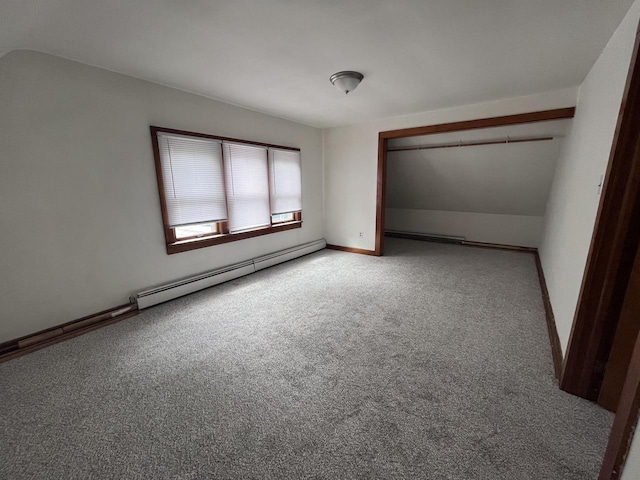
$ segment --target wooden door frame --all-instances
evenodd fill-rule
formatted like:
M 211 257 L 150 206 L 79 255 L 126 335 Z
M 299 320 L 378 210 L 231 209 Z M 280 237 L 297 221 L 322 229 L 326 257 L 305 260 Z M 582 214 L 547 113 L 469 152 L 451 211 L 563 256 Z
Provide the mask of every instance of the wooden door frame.
M 618 119 L 605 182 L 578 304 L 565 361 L 562 387 L 567 391 L 591 398 L 597 395 L 604 376 L 604 368 L 608 359 L 625 295 L 640 244 L 640 133 L 637 128 L 640 123 L 640 28 L 639 24 Z M 637 422 L 640 409 L 640 334 L 636 341 L 598 480 L 616 480 L 620 478 Z
M 574 118 L 575 112 L 575 107 L 565 108 L 525 113 L 505 116 L 484 118 L 464 121 L 379 132 L 378 149 L 376 216 L 375 247 L 373 254 L 377 256 L 382 256 L 384 252 L 384 235 L 387 159 L 388 155 L 388 141 L 393 139 L 463 131 L 540 122 Z
M 640 239 L 640 137 L 637 132 L 640 121 L 640 68 L 638 54 L 640 43 L 640 30 L 638 30 L 613 142 L 578 302 L 563 368 L 562 390 L 596 401 L 604 374 L 604 368 L 607 362 L 635 255 Z
M 640 409 L 640 334 L 636 340 L 632 356 L 629 365 L 626 378 L 620 398 L 614 422 L 609 438 L 599 477 L 599 480 L 618 480 L 621 475 L 638 420 L 638 416 Z

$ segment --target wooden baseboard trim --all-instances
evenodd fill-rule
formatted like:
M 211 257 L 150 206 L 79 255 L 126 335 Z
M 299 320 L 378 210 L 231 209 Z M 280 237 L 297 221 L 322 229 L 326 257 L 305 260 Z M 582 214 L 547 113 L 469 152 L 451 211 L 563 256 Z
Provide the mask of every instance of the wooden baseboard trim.
M 537 269 L 545 312 L 547 327 L 551 346 L 555 375 L 559 382 L 562 380 L 563 360 L 562 351 L 555 320 L 550 300 L 540 259 L 538 252 L 536 251 L 534 255 Z
M 337 245 L 327 244 L 325 248 L 329 249 L 354 253 L 367 255 L 376 256 L 376 252 L 373 250 L 368 250 L 356 248 L 346 247 Z
M 134 316 L 138 314 L 138 307 L 134 304 L 126 304 L 75 320 L 13 340 L 0 344 L 0 363 L 10 360 L 75 337 Z
M 515 251 L 527 253 L 537 253 L 537 248 L 529 247 L 525 247 L 512 245 L 502 244 L 497 244 L 480 242 L 468 241 L 465 240 L 460 243 L 463 245 L 472 247 L 493 249 Z

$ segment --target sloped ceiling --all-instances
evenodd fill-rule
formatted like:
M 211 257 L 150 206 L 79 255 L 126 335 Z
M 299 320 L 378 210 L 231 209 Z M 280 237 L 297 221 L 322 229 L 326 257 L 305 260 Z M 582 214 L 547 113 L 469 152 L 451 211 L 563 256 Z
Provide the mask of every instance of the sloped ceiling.
M 387 208 L 434 210 L 497 214 L 543 216 L 562 143 L 569 120 L 542 123 L 410 138 L 390 142 L 390 148 L 411 145 L 437 145 L 509 139 L 554 137 L 550 140 L 504 144 L 390 152 L 388 156 L 387 173 Z
M 631 4 L 633 0 L 347 0 L 299 1 L 287 0 L 193 0 L 181 2 L 173 0 L 119 0 L 97 1 L 65 0 L 5 0 L 0 3 L 0 55 L 15 49 L 33 49 L 208 96 L 307 124 L 324 127 L 572 87 L 580 84 Z M 358 89 L 346 96 L 330 85 L 327 77 L 343 68 L 362 71 L 366 78 Z

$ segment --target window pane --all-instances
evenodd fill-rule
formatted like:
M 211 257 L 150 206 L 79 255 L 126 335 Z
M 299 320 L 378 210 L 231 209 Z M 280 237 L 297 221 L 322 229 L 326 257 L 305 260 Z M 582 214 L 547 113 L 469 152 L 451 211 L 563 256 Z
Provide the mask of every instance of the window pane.
M 223 146 L 224 150 L 224 161 L 229 217 L 229 231 L 234 232 L 267 226 L 269 226 L 271 220 L 269 204 L 269 185 L 266 148 L 249 145 L 224 142 Z
M 276 214 L 272 215 L 272 223 L 280 223 L 292 221 L 294 220 L 294 213 L 286 213 L 282 214 Z
M 269 157 L 271 200 L 271 213 L 276 214 L 301 211 L 302 207 L 301 202 L 301 171 L 300 152 L 287 150 L 269 149 Z
M 158 133 L 158 142 L 162 166 L 165 199 L 167 207 L 169 225 L 173 227 L 198 223 L 222 221 L 227 220 L 227 214 L 222 167 L 221 145 L 218 141 L 183 136 Z
M 217 225 L 215 223 L 211 223 L 207 224 L 203 224 L 175 227 L 175 234 L 177 239 L 205 235 L 209 235 L 217 233 Z

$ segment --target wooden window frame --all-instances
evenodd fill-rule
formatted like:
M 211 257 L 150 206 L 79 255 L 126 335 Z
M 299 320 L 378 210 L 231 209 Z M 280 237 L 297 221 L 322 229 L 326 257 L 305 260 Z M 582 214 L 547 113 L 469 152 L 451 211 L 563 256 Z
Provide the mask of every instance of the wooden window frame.
M 178 239 L 175 234 L 175 229 L 169 225 L 160 152 L 157 133 L 163 133 L 179 135 L 190 137 L 211 139 L 221 141 L 225 141 L 269 148 L 274 148 L 300 152 L 300 148 L 258 142 L 194 132 L 155 126 L 150 126 L 156 174 L 166 245 L 167 254 L 173 254 L 211 246 L 218 245 L 260 236 L 300 228 L 302 224 L 302 212 L 294 212 L 294 221 L 272 224 L 268 226 L 230 234 L 228 227 L 228 221 L 217 222 L 217 231 L 222 233 L 207 235 L 200 235 Z

